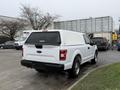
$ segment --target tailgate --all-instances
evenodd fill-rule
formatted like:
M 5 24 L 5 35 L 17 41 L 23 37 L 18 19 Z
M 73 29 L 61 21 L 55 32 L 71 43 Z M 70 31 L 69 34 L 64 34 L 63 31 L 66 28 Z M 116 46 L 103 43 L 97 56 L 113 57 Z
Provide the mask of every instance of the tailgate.
M 59 49 L 61 41 L 60 37 L 60 33 L 56 31 L 52 32 L 54 31 L 50 32 L 52 31 L 48 32 L 35 32 L 31 33 L 31 34 L 26 41 L 24 47 L 23 45 L 24 51 L 24 59 L 29 60 L 44 62 L 51 63 L 57 63 L 59 60 Z
M 36 46 L 34 45 L 24 45 L 24 59 L 35 61 L 45 62 L 50 63 L 58 63 L 59 61 L 59 46 L 53 46 L 47 45 L 43 45 L 42 48 L 36 48 Z

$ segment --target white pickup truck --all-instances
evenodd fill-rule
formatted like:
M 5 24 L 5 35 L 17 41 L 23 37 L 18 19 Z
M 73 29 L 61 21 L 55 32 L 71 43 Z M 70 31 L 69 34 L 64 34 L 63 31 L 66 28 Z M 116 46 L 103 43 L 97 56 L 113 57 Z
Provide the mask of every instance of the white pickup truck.
M 21 64 L 24 66 L 31 68 L 33 68 L 39 72 L 43 70 L 63 70 L 68 71 L 69 75 L 73 77 L 75 77 L 79 75 L 80 71 L 80 65 L 86 62 L 91 61 L 92 64 L 95 64 L 97 61 L 97 54 L 98 56 L 97 46 L 92 42 L 89 39 L 86 35 L 87 34 L 76 32 L 64 30 L 49 30 L 47 31 L 33 31 L 30 35 L 25 42 L 23 46 L 23 59 L 21 60 Z

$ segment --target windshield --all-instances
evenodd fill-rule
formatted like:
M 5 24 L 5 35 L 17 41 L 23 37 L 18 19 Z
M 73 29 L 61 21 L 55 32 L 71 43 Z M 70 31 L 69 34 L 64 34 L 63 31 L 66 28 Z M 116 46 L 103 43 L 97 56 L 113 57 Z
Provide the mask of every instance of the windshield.
M 14 41 L 8 41 L 4 43 L 7 45 L 13 45 L 14 43 Z
M 20 41 L 24 41 L 27 37 L 22 37 L 18 40 Z
M 31 34 L 27 40 L 26 40 L 25 44 L 34 44 L 47 45 L 60 45 L 61 42 L 59 32 L 35 32 L 31 33 Z
M 103 39 L 99 39 L 95 38 L 96 39 L 91 39 L 95 42 L 99 42 L 103 41 Z
M 16 40 L 17 41 L 23 41 L 28 37 L 21 37 Z

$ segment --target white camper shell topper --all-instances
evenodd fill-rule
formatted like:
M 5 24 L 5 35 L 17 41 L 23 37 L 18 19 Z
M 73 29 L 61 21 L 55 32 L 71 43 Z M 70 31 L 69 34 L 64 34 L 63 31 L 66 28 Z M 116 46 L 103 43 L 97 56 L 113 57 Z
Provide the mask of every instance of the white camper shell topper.
M 97 54 L 98 54 L 96 45 L 94 45 L 94 43 L 90 41 L 88 37 L 83 33 L 76 32 L 64 30 L 50 30 L 46 31 L 36 31 L 32 32 L 25 42 L 25 43 L 23 46 L 23 59 L 21 60 L 21 64 L 24 66 L 31 68 L 33 68 L 39 72 L 43 70 L 55 70 L 59 71 L 63 70 L 68 71 L 70 76 L 75 77 L 79 75 L 80 71 L 80 65 L 86 62 L 91 61 L 91 63 L 95 64 L 97 61 Z

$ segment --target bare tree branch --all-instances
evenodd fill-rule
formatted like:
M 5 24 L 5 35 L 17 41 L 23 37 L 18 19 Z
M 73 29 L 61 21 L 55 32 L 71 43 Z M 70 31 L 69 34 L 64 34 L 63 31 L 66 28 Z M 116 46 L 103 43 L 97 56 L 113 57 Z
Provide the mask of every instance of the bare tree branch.
M 0 25 L 0 32 L 4 35 L 10 38 L 10 40 L 14 40 L 14 38 L 17 32 L 20 30 L 24 29 L 25 25 L 26 26 L 24 22 L 18 19 L 16 20 L 11 21 L 9 20 L 1 20 Z
M 50 24 L 51 26 L 51 24 L 54 20 L 58 18 L 58 16 L 53 16 L 48 13 L 46 15 L 42 14 L 42 12 L 37 8 L 32 8 L 28 6 L 22 5 L 21 12 L 21 17 L 26 20 L 27 20 L 30 25 L 31 25 L 34 30 L 36 30 L 45 29 L 49 27 Z

